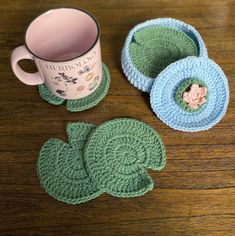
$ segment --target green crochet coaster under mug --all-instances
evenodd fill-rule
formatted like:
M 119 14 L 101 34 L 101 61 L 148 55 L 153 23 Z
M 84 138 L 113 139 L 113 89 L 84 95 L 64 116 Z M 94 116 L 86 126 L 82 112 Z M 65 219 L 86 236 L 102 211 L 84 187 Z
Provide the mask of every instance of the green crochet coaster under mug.
M 103 65 L 103 77 L 101 82 L 98 88 L 91 94 L 83 98 L 74 100 L 68 100 L 58 97 L 51 92 L 43 83 L 43 85 L 39 85 L 39 92 L 41 97 L 49 103 L 55 105 L 60 105 L 66 101 L 66 105 L 67 109 L 68 110 L 72 112 L 76 112 L 85 110 L 95 106 L 106 96 L 110 85 L 110 74 L 108 69 L 106 65 L 104 63 Z
M 121 118 L 106 122 L 96 128 L 89 138 L 85 147 L 84 158 L 88 173 L 95 185 L 104 191 L 114 196 L 121 197 L 131 197 L 140 196 L 152 189 L 155 184 L 145 169 L 160 170 L 164 167 L 166 162 L 165 147 L 158 133 L 150 126 L 138 120 L 126 118 Z
M 94 125 L 82 123 L 73 123 L 67 125 L 67 131 L 69 144 L 63 142 L 62 140 L 53 138 L 48 140 L 42 147 L 40 153 L 37 165 L 37 172 L 41 185 L 47 193 L 58 200 L 71 204 L 76 204 L 93 199 L 100 195 L 102 192 L 95 184 L 88 175 L 84 166 L 83 153 L 84 145 L 89 135 L 95 129 Z
M 133 40 L 129 47 L 129 51 L 132 62 L 139 71 L 146 76 L 154 79 L 160 72 L 170 64 L 174 62 L 187 57 L 188 56 L 197 56 L 198 54 L 196 45 L 194 41 L 182 31 L 178 30 L 174 28 L 159 26 L 150 26 L 139 30 L 134 33 Z

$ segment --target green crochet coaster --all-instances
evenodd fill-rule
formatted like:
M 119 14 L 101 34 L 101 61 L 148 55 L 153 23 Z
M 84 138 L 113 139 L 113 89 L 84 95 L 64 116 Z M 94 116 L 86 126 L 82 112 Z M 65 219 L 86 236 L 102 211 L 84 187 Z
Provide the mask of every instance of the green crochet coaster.
M 85 147 L 84 154 L 84 159 L 88 173 L 97 186 L 104 191 L 109 193 L 114 196 L 123 197 L 133 197 L 142 195 L 153 188 L 153 181 L 144 168 L 149 168 L 155 170 L 159 170 L 163 168 L 166 162 L 165 147 L 158 133 L 148 125 L 138 120 L 126 118 L 116 119 L 104 123 L 95 129 L 89 138 Z
M 37 172 L 41 185 L 47 193 L 58 200 L 71 204 L 78 204 L 95 198 L 101 194 L 102 192 L 89 177 L 84 166 L 83 153 L 84 145 L 89 135 L 95 129 L 94 125 L 82 123 L 73 123 L 67 125 L 67 131 L 69 144 L 63 142 L 62 140 L 53 138 L 48 140 L 41 148 L 37 166 Z
M 58 97 L 51 92 L 44 84 L 38 86 L 39 88 L 39 92 L 41 97 L 49 103 L 55 105 L 60 105 L 66 101 L 66 105 L 67 109 L 68 110 L 72 112 L 76 112 L 85 110 L 95 106 L 106 96 L 110 85 L 110 76 L 109 71 L 106 65 L 104 63 L 103 65 L 103 77 L 101 82 L 98 88 L 91 94 L 83 98 L 75 100 L 68 100 Z
M 158 26 L 150 26 L 139 30 L 134 34 L 133 41 L 129 47 L 129 51 L 132 61 L 135 66 L 142 74 L 151 78 L 155 78 L 162 70 L 172 63 L 176 61 L 187 57 L 188 56 L 197 56 L 198 54 L 196 45 L 192 39 L 183 32 L 174 28 Z

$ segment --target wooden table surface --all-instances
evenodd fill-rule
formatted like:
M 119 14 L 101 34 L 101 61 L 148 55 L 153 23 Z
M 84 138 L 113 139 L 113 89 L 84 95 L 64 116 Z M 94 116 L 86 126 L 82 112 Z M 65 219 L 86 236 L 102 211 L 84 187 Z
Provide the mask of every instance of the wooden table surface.
M 0 235 L 165 235 L 235 235 L 235 91 L 235 1 L 207 1 L 201 0 L 195 1 L 183 0 L 177 1 L 139 0 L 101 1 L 69 0 L 34 1 L 30 0 L 5 1 L 1 0 L 0 15 L 1 22 L 0 33 L 0 99 L 1 103 L 0 126 Z M 228 78 L 231 92 L 228 110 L 221 122 L 208 131 L 196 133 L 179 132 L 169 128 L 157 119 L 150 108 L 148 95 L 137 90 L 127 81 L 120 68 L 120 53 L 128 32 L 135 25 L 146 20 L 161 17 L 173 17 L 184 21 L 196 27 L 204 39 L 209 51 L 209 57 L 216 61 L 223 69 Z M 36 163 L 41 145 L 49 138 L 55 137 L 67 140 L 65 128 L 68 121 L 82 121 L 98 124 L 117 117 L 133 117 L 148 123 L 158 131 L 165 143 L 167 152 L 167 167 L 161 172 L 149 172 L 155 182 L 154 190 L 139 198 L 123 199 L 104 194 L 96 199 L 81 205 L 68 205 L 57 201 L 44 192 L 40 186 L 36 173 Z M 46 103 L 40 98 L 36 87 L 25 85 L 18 81 L 11 70 L 9 60 L 11 51 L 17 46 L 24 43 L 24 34 L 26 27 L 33 18 L 45 10 L 62 6 L 82 8 L 92 12 L 97 18 L 101 26 L 102 59 L 109 67 L 112 77 L 112 83 L 107 97 L 97 106 L 89 110 L 78 113 L 69 113 L 64 106 L 57 107 Z M 31 63 L 23 61 L 22 65 L 29 71 L 35 70 Z

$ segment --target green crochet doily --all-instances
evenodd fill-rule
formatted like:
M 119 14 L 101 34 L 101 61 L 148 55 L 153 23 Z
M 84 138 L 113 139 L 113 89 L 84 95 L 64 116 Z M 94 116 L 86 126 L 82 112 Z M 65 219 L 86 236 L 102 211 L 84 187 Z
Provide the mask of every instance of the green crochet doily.
M 72 112 L 76 112 L 85 110 L 95 106 L 106 96 L 110 85 L 110 76 L 109 71 L 106 65 L 104 63 L 103 66 L 103 77 L 101 82 L 99 86 L 94 92 L 87 96 L 83 98 L 75 100 L 68 100 L 58 97 L 51 92 L 44 84 L 38 86 L 39 88 L 39 92 L 41 97 L 49 103 L 55 105 L 61 105 L 65 100 L 67 109 L 68 110 Z
M 87 170 L 89 175 L 99 188 L 109 193 L 114 196 L 123 197 L 132 197 L 142 195 L 153 188 L 153 181 L 144 168 L 149 168 L 155 170 L 159 170 L 163 168 L 166 162 L 165 149 L 164 145 L 158 133 L 153 128 L 142 122 L 134 119 L 125 118 L 121 119 L 115 119 L 104 123 L 97 128 L 95 130 L 89 138 L 85 147 L 84 158 Z
M 196 112 L 200 110 L 206 103 L 201 105 L 196 109 L 192 109 L 184 100 L 183 102 L 183 93 L 187 91 L 190 87 L 193 84 L 197 84 L 201 87 L 207 87 L 205 83 L 201 80 L 196 78 L 191 78 L 187 79 L 179 85 L 177 89 L 176 88 L 175 97 L 176 101 L 179 106 L 184 110 L 188 112 Z M 208 98 L 208 91 L 205 97 L 207 100 Z
M 62 140 L 53 138 L 48 140 L 41 148 L 37 166 L 37 171 L 40 182 L 45 191 L 50 195 L 58 200 L 71 204 L 76 204 L 93 199 L 100 195 L 102 192 L 89 177 L 84 166 L 83 153 L 83 149 L 86 141 L 91 132 L 95 129 L 94 125 L 82 123 L 71 123 L 73 124 L 68 124 L 67 129 L 69 144 L 63 142 Z
M 170 64 L 176 61 L 187 57 L 188 56 L 197 56 L 198 54 L 196 45 L 192 39 L 183 32 L 174 28 L 158 26 L 151 26 L 139 30 L 135 33 L 133 37 L 133 41 L 129 47 L 129 52 L 133 63 L 138 70 L 143 74 L 151 78 L 155 78 L 160 72 Z

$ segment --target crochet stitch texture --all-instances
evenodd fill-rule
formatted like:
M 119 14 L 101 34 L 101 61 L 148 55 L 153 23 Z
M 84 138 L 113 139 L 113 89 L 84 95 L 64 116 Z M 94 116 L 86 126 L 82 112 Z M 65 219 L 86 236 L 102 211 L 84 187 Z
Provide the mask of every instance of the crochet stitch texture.
M 47 193 L 58 200 L 71 204 L 76 204 L 88 201 L 100 195 L 101 193 L 106 192 L 118 197 L 131 197 L 140 196 L 153 188 L 153 181 L 145 169 L 160 170 L 165 166 L 166 160 L 165 147 L 158 133 L 148 125 L 138 120 L 126 118 L 119 118 L 104 123 L 96 128 L 90 124 L 76 122 L 67 124 L 68 144 L 59 139 L 51 138 L 41 148 L 37 165 L 37 172 L 41 185 Z
M 229 100 L 229 90 L 227 78 L 221 68 L 213 61 L 205 57 L 189 57 L 173 63 L 160 73 L 155 82 L 151 91 L 150 98 L 151 107 L 160 120 L 172 128 L 177 130 L 193 132 L 205 130 L 209 129 L 220 121 L 226 112 Z M 206 103 L 196 112 L 191 113 L 181 108 L 178 104 L 175 98 L 175 92 L 185 79 L 195 77 L 207 85 L 206 86 L 209 92 Z
M 109 71 L 106 65 L 104 63 L 103 65 L 103 77 L 101 82 L 99 86 L 94 92 L 87 96 L 86 97 L 75 100 L 66 100 L 55 95 L 45 86 L 47 85 L 39 85 L 39 92 L 41 97 L 49 103 L 55 105 L 60 105 L 66 101 L 66 105 L 67 109 L 68 110 L 72 112 L 76 112 L 85 110 L 95 106 L 106 96 L 110 85 L 110 76 Z
M 62 140 L 54 138 L 50 139 L 42 146 L 37 165 L 37 172 L 41 185 L 47 193 L 58 200 L 71 204 L 76 204 L 90 200 L 99 196 L 102 192 L 89 177 L 84 166 L 83 153 L 84 145 L 89 135 L 95 129 L 94 125 L 82 123 L 74 123 L 72 124 L 68 124 L 67 129 L 69 144 L 63 142 Z
M 202 81 L 196 78 L 188 78 L 180 84 L 176 90 L 175 95 L 176 102 L 177 102 L 180 107 L 186 111 L 191 112 L 195 112 L 201 109 L 205 104 L 200 105 L 198 109 L 191 109 L 188 104 L 184 101 L 183 100 L 183 93 L 193 84 L 198 84 L 199 86 L 206 87 L 205 83 Z M 208 97 L 208 93 L 205 97 L 207 99 Z
M 154 170 L 160 170 L 164 167 L 166 162 L 165 147 L 158 133 L 150 126 L 140 121 L 133 119 L 123 118 L 121 119 L 115 119 L 104 123 L 98 127 L 96 129 L 91 135 L 88 140 L 85 148 L 84 157 L 87 169 L 88 172 L 95 184 L 104 191 L 114 196 L 121 197 L 133 197 L 142 195 L 153 188 L 154 183 L 150 176 L 146 172 L 145 167 Z
M 172 63 L 180 59 L 186 58 L 188 56 L 197 56 L 198 54 L 196 45 L 193 40 L 181 31 L 177 30 L 173 28 L 158 26 L 150 26 L 137 31 L 134 33 L 133 40 L 129 47 L 129 53 L 131 57 L 132 61 L 134 65 L 142 74 L 151 78 L 155 79 L 158 74 L 167 66 Z
M 130 53 L 130 45 L 133 41 L 133 38 L 136 32 L 142 30 L 147 27 L 154 26 L 170 27 L 170 28 L 182 31 L 184 33 L 193 40 L 196 45 L 199 56 L 207 57 L 207 50 L 205 45 L 200 35 L 196 29 L 190 25 L 178 20 L 170 18 L 160 18 L 146 21 L 136 26 L 129 32 L 127 37 L 122 51 L 121 60 L 122 67 L 123 71 L 130 83 L 142 91 L 150 93 L 152 87 L 155 80 L 152 78 L 141 73 L 134 65 L 132 61 L 132 57 Z M 143 60 L 140 56 L 138 60 Z

